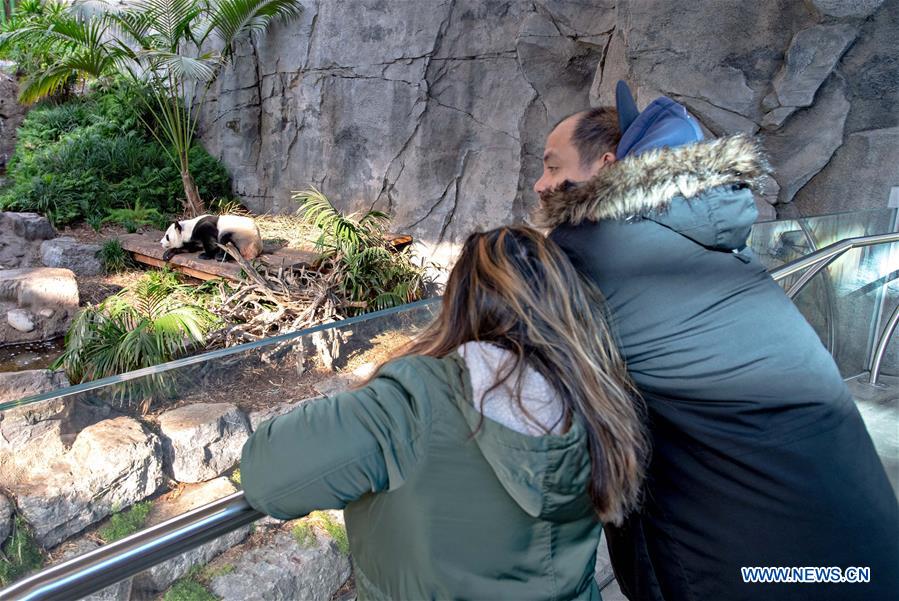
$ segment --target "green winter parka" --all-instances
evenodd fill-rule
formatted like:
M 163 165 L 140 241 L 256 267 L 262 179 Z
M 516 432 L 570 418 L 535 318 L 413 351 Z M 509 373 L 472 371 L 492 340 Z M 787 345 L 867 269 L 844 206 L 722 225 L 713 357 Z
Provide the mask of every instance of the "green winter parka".
M 242 453 L 241 476 L 246 498 L 254 508 L 280 519 L 298 518 L 318 509 L 344 509 L 359 599 L 513 599 L 517 600 L 600 599 L 594 576 L 595 556 L 601 529 L 587 493 L 591 465 L 584 426 L 576 417 L 567 432 L 559 435 L 527 436 L 486 418 L 474 437 L 482 416 L 472 402 L 472 388 L 464 360 L 455 352 L 442 359 L 412 355 L 387 363 L 370 383 L 359 389 L 305 403 L 289 413 L 262 424 L 246 443 Z

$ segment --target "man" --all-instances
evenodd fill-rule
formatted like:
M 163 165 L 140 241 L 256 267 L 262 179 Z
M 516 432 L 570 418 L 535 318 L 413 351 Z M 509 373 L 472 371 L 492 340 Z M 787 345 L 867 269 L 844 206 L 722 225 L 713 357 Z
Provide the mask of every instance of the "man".
M 810 326 L 762 266 L 743 248 L 757 214 L 751 189 L 769 168 L 756 144 L 742 135 L 703 143 L 700 128 L 681 105 L 662 97 L 639 114 L 626 87 L 619 89 L 619 111 L 595 109 L 564 119 L 547 138 L 544 174 L 534 187 L 541 199 L 537 219 L 584 273 L 599 285 L 607 299 L 613 326 L 629 369 L 646 402 L 653 447 L 641 510 L 619 526 L 606 526 L 613 567 L 623 592 L 631 599 L 738 601 L 742 599 L 882 600 L 895 597 L 899 588 L 899 506 L 861 418 L 833 361 Z M 740 567 L 870 567 L 870 583 L 746 583 Z M 807 578 L 829 578 L 840 575 L 832 571 Z

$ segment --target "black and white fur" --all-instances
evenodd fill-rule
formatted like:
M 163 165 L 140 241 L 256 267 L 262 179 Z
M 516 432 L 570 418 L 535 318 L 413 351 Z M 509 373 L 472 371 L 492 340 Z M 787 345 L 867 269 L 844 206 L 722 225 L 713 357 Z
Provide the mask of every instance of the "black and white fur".
M 215 245 L 218 243 L 224 245 L 230 242 L 234 244 L 245 259 L 254 259 L 262 252 L 262 241 L 258 228 L 252 218 L 234 215 L 203 215 L 192 219 L 179 221 L 171 224 L 160 242 L 164 249 L 163 260 L 167 261 L 176 253 L 196 251 L 202 245 L 203 251 L 197 258 L 202 259 L 229 260 L 230 256 Z

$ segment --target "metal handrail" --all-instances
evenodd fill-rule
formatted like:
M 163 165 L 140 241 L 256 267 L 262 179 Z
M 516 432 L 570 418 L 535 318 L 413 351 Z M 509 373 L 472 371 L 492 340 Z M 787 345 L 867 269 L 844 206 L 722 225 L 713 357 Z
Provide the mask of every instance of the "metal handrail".
M 890 317 L 886 326 L 880 338 L 872 359 L 872 364 L 869 379 L 869 384 L 876 385 L 879 377 L 880 368 L 887 346 L 899 323 L 899 305 L 897 305 Z
M 795 274 L 807 268 L 811 268 L 800 279 L 802 286 L 798 286 L 799 280 L 788 292 L 788 297 L 793 298 L 815 274 L 838 258 L 838 257 L 855 248 L 895 242 L 899 242 L 899 232 L 849 238 L 834 243 L 820 250 L 773 269 L 769 273 L 774 280 L 778 281 Z
M 261 513 L 251 508 L 240 491 L 117 541 L 76 557 L 58 565 L 41 571 L 0 591 L 0 600 L 45 601 L 70 601 L 93 593 L 136 574 L 161 562 L 264 517 Z
M 63 601 L 88 595 L 136 574 L 152 566 L 261 518 L 263 515 L 250 507 L 241 491 L 110 544 L 101 547 L 15 583 L 0 591 L 0 601 L 19 599 L 30 601 L 57 600 Z M 811 267 L 815 273 L 852 248 L 899 241 L 899 232 L 887 234 L 849 238 L 770 271 L 772 278 L 779 280 Z M 899 307 L 892 316 L 878 348 L 878 357 L 882 357 L 886 344 L 899 321 Z

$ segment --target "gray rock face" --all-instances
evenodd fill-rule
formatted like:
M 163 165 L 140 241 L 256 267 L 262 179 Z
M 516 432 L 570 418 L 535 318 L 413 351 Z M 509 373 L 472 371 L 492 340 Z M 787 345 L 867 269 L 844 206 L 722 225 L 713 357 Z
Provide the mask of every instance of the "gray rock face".
M 36 465 L 9 486 L 21 513 L 34 528 L 36 539 L 46 548 L 56 544 L 115 511 L 121 510 L 153 494 L 163 481 L 160 441 L 137 421 L 126 416 L 102 421 L 83 429 L 77 436 L 70 450 L 55 460 L 44 465 Z
M 93 244 L 83 244 L 71 237 L 61 237 L 43 242 L 41 246 L 42 262 L 47 267 L 55 267 L 69 269 L 79 275 L 97 275 L 103 272 L 103 265 L 98 256 L 101 246 Z
M 834 151 L 842 144 L 844 124 L 851 105 L 845 97 L 845 87 L 842 78 L 835 77 L 821 90 L 818 102 L 812 107 L 793 117 L 783 129 L 766 139 L 766 148 L 771 154 L 772 160 L 780 166 L 774 176 L 780 186 L 779 202 L 783 203 L 790 202 L 798 191 L 817 173 L 826 165 Z M 797 148 L 814 148 L 817 152 L 797 152 Z
M 132 590 L 133 579 L 129 578 L 112 585 L 98 592 L 82 598 L 81 601 L 130 601 Z M 59 561 L 55 563 L 60 563 L 89 552 L 99 547 L 99 543 L 93 540 L 86 538 L 80 538 L 75 540 L 67 541 L 54 550 L 54 554 L 59 554 Z
M 225 601 L 261 600 L 272 601 L 291 601 L 296 599 L 328 601 L 350 575 L 350 560 L 341 553 L 325 534 L 315 530 L 313 539 L 301 545 L 287 532 L 279 532 L 267 539 L 260 545 L 239 554 L 232 563 L 233 571 L 213 578 L 209 589 Z
M 229 469 L 239 461 L 242 447 L 251 432 L 246 417 L 235 405 L 224 403 L 211 404 L 192 404 L 163 413 L 158 419 L 164 445 L 167 471 L 177 480 L 183 482 L 198 482 L 213 479 Z
M 835 155 L 827 169 L 815 176 L 797 195 L 794 202 L 803 214 L 833 213 L 864 208 L 881 208 L 887 205 L 892 190 L 899 186 L 899 175 L 895 168 L 889 169 L 884 166 L 899 164 L 899 127 L 851 133 Z M 867 158 L 863 163 L 857 160 L 861 155 Z
M 11 269 L 41 265 L 40 246 L 43 241 L 56 237 L 56 232 L 47 219 L 35 213 L 0 212 L 0 268 Z
M 849 17 L 854 17 L 865 18 L 869 16 L 879 8 L 883 4 L 883 0 L 811 0 L 811 4 L 824 15 L 838 18 Z
M 787 107 L 802 107 L 811 105 L 818 89 L 856 36 L 857 31 L 854 26 L 845 24 L 820 25 L 801 31 L 795 35 L 787 52 L 784 66 L 772 82 L 780 105 Z
M 0 493 L 0 547 L 1 547 L 11 532 L 12 528 L 13 507 L 10 501 Z
M 16 130 L 24 118 L 26 112 L 24 107 L 17 101 L 19 90 L 18 84 L 12 74 L 0 70 L 0 174 L 5 172 L 7 164 L 15 148 Z
M 22 269 L 0 270 L 0 345 L 52 339 L 64 334 L 71 320 L 77 311 L 79 299 L 77 283 L 73 273 L 66 269 L 32 268 Z M 10 322 L 8 315 L 10 311 L 25 311 L 27 315 L 16 317 Z M 30 329 L 24 327 L 23 316 L 35 326 Z M 48 316 L 46 309 L 53 311 Z
M 236 191 L 254 211 L 292 211 L 291 191 L 316 184 L 344 211 L 380 208 L 394 215 L 394 228 L 415 234 L 421 250 L 438 260 L 449 258 L 468 232 L 526 218 L 537 201 L 531 187 L 540 174 L 543 139 L 558 118 L 591 105 L 611 103 L 617 79 L 629 81 L 642 107 L 662 93 L 686 103 L 713 135 L 744 132 L 760 135 L 764 144 L 799 120 L 806 131 L 836 129 L 834 99 L 821 88 L 835 72 L 846 80 L 844 98 L 850 105 L 847 133 L 895 126 L 897 66 L 891 49 L 899 35 L 899 0 L 722 1 L 688 6 L 671 0 L 621 0 L 617 2 L 482 0 L 428 0 L 414 4 L 371 1 L 349 3 L 304 1 L 305 11 L 296 23 L 276 26 L 257 43 L 243 42 L 234 61 L 217 83 L 202 118 L 201 139 L 231 170 Z M 833 156 L 833 144 L 818 145 L 795 139 L 790 153 L 778 154 L 773 167 L 783 172 L 781 202 L 788 202 Z
M 213 558 L 228 549 L 242 542 L 249 533 L 250 527 L 246 526 L 211 541 L 142 572 L 134 577 L 134 589 L 147 595 L 164 590 L 178 579 L 187 574 L 192 567 L 205 565 Z M 218 478 L 207 482 L 186 487 L 175 497 L 169 495 L 156 501 L 148 518 L 147 527 L 160 523 L 166 520 L 222 498 L 237 491 L 227 478 Z

